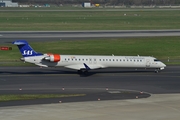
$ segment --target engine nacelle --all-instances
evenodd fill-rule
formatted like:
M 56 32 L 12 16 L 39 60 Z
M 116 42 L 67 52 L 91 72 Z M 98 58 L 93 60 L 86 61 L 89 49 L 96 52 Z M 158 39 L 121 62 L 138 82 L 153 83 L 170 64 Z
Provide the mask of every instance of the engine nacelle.
M 50 55 L 44 58 L 44 59 L 49 61 L 52 62 L 59 62 L 61 58 L 59 54 L 53 54 L 51 55 Z

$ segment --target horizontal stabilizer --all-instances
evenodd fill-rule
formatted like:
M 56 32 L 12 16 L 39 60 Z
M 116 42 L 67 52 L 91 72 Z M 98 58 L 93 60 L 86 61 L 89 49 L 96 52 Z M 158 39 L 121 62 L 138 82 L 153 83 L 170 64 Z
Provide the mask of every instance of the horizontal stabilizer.
M 15 41 L 11 44 L 20 45 L 27 45 L 29 43 L 27 41 L 23 40 L 18 40 L 20 41 Z
M 49 67 L 47 65 L 41 64 L 36 64 L 37 66 L 44 67 Z

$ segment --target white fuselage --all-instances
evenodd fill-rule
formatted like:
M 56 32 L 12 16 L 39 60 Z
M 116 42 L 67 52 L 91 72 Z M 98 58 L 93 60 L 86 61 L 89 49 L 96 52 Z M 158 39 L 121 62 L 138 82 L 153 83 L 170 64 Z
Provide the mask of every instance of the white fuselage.
M 45 54 L 41 56 L 26 57 L 25 56 L 24 61 L 28 62 L 33 63 L 40 66 L 49 67 L 62 66 L 67 68 L 79 70 L 81 69 L 85 69 L 85 64 L 91 69 L 105 68 L 110 67 L 114 67 L 131 68 L 150 68 L 165 69 L 163 68 L 167 66 L 165 64 L 153 57 L 141 56 L 100 56 L 82 55 L 58 55 L 60 56 L 60 60 L 55 62 L 46 60 L 43 58 L 45 58 L 49 55 Z

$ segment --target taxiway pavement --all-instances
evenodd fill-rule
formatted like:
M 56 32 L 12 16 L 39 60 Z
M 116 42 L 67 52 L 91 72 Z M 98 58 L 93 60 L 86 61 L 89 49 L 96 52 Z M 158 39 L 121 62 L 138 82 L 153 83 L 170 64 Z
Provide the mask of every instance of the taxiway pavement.
M 82 88 L 91 89 L 107 88 L 116 89 L 122 89 L 142 91 L 155 94 L 170 93 L 180 93 L 180 66 L 168 66 L 162 72 L 158 73 L 154 73 L 154 69 L 127 69 L 113 68 L 94 70 L 88 72 L 90 73 L 86 76 L 77 74 L 77 71 L 63 68 L 51 68 L 29 67 L 0 67 L 0 91 L 7 90 L 18 90 L 20 87 L 24 90 L 58 90 L 63 88 L 70 89 L 84 89 Z
M 146 37 L 165 36 L 180 36 L 180 30 L 178 29 L 174 29 L 176 30 L 94 30 L 76 31 L 0 31 L 0 43 L 11 42 L 15 40 L 16 39 L 25 39 L 28 41 L 37 41 L 62 40 L 72 40 L 81 39 L 85 40 L 95 38 L 110 38 L 129 37 Z
M 71 103 L 64 103 L 52 104 L 44 105 L 24 106 L 10 107 L 0 108 L 0 119 L 3 120 L 58 120 L 111 120 L 121 120 L 119 119 L 126 120 L 179 120 L 180 118 L 180 95 L 178 94 L 153 94 L 150 98 L 144 99 L 126 100 L 104 101 L 85 102 Z

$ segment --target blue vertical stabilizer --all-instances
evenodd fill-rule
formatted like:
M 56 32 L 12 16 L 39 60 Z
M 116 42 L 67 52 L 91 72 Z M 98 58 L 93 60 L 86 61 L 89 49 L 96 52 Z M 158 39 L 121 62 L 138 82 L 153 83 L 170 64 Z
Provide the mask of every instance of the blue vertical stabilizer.
M 17 45 L 23 57 L 37 56 L 44 55 L 42 53 L 38 53 L 33 50 L 31 46 L 30 46 L 26 40 L 16 40 L 18 41 L 13 41 L 15 42 L 11 43 Z

